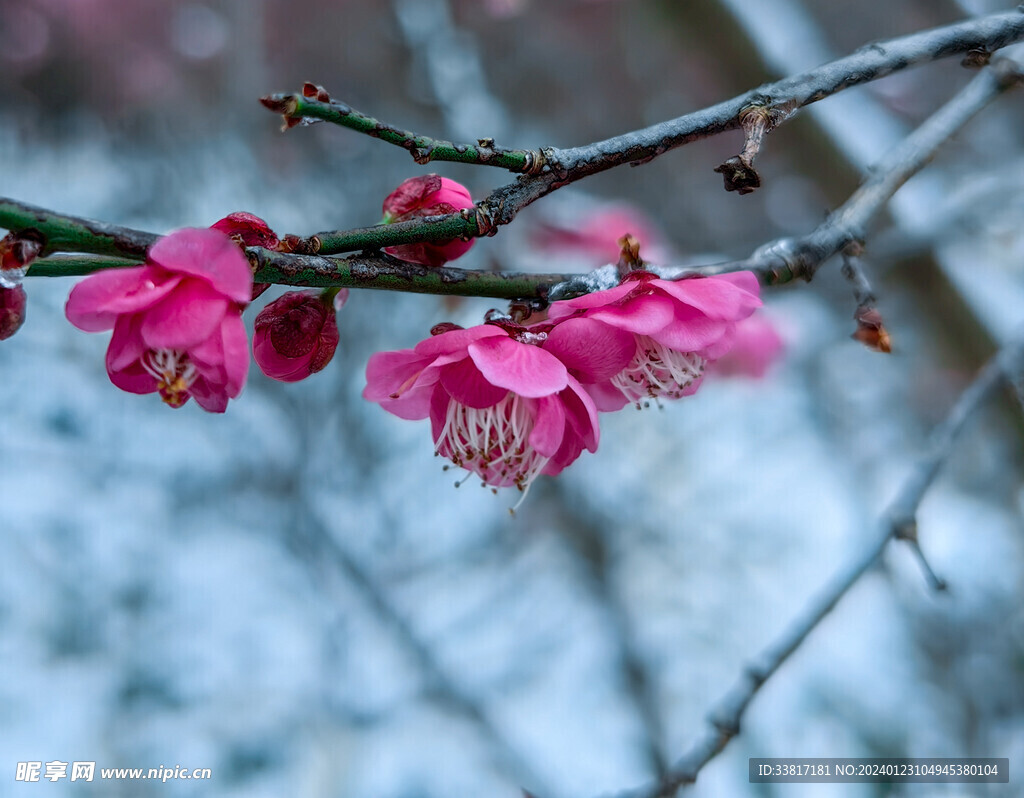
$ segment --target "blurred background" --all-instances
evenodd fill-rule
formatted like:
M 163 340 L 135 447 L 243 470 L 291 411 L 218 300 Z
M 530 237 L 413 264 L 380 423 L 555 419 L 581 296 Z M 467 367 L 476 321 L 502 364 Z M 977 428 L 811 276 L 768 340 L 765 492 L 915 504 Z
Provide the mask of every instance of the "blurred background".
M 0 353 L 0 794 L 61 796 L 519 796 L 523 787 L 544 798 L 608 795 L 649 782 L 703 733 L 709 707 L 834 572 L 862 551 L 934 424 L 1018 322 L 1024 305 L 1024 107 L 1016 94 L 997 100 L 904 189 L 870 238 L 866 261 L 895 350 L 886 357 L 852 341 L 854 301 L 834 262 L 812 284 L 765 290 L 765 312 L 786 345 L 762 378 L 710 377 L 694 398 L 602 417 L 602 444 L 557 478 L 541 478 L 512 518 L 516 494 L 463 485 L 433 455 L 428 424 L 401 421 L 359 398 L 370 353 L 413 346 L 438 321 L 476 324 L 495 302 L 355 291 L 338 318 L 343 342 L 327 370 L 298 385 L 273 384 L 253 367 L 247 389 L 223 417 L 119 392 L 107 381 L 102 358 L 109 336 L 78 333 L 62 317 L 71 279 L 28 280 L 28 322 Z M 255 212 L 279 232 L 307 233 L 376 223 L 383 198 L 405 177 L 426 172 L 399 149 L 326 124 L 282 132 L 256 98 L 314 81 L 357 108 L 399 126 L 454 140 L 490 136 L 506 146 L 574 146 L 679 115 L 884 39 L 1012 4 L 942 0 L 348 0 L 332 3 L 309 0 L 0 0 L 0 193 L 36 205 L 158 232 L 210 224 L 233 210 Z M 747 784 L 747 757 L 988 756 L 1024 763 L 1024 501 L 1019 408 L 1006 392 L 973 419 L 920 511 L 922 546 L 950 591 L 931 593 L 908 549 L 895 544 L 749 706 L 741 735 L 702 772 L 692 796 L 804 795 L 797 787 Z M 848 196 L 870 165 L 972 76 L 952 58 L 826 99 L 771 134 L 758 163 L 764 187 L 748 197 L 725 193 L 713 167 L 741 149 L 739 133 L 692 144 L 643 167 L 605 172 L 538 202 L 496 237 L 479 241 L 459 266 L 582 271 L 615 258 L 614 238 L 633 231 L 649 258 L 679 264 L 745 256 L 771 238 L 807 233 Z M 95 761 L 98 767 L 212 768 L 212 781 L 14 783 L 17 761 Z M 1018 795 L 1016 785 L 817 785 L 814 796 Z M 433 164 L 481 197 L 510 178 L 499 170 Z

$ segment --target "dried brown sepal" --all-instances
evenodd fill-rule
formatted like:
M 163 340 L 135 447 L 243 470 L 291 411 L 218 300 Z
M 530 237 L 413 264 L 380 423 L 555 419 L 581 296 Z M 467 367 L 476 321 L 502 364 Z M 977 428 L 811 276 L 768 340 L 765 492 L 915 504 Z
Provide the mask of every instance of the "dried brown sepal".
M 640 256 L 640 243 L 636 237 L 630 233 L 626 233 L 616 241 L 620 248 L 620 253 L 617 265 L 618 270 L 621 275 L 625 275 L 633 271 L 643 269 L 645 263 Z
M 750 162 L 745 161 L 742 156 L 733 156 L 713 170 L 723 175 L 725 190 L 729 192 L 735 191 L 742 195 L 748 194 L 760 187 L 761 183 L 759 174 Z
M 456 324 L 452 322 L 442 322 L 433 326 L 430 331 L 431 336 L 439 335 L 450 331 L 464 329 L 461 325 Z
M 305 98 L 314 98 L 320 102 L 329 103 L 330 97 L 327 91 L 322 86 L 309 82 L 304 82 L 302 89 L 302 93 Z
M 851 337 L 874 351 L 886 353 L 891 353 L 891 340 L 878 311 L 875 307 L 862 307 L 857 310 L 854 317 L 858 327 Z

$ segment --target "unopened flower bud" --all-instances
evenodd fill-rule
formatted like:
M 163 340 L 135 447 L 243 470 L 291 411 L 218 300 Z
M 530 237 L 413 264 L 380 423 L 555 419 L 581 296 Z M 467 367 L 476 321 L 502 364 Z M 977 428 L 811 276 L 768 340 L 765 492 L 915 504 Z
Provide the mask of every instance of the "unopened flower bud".
M 384 200 L 383 207 L 385 223 L 392 223 L 430 216 L 450 214 L 475 206 L 468 190 L 458 182 L 433 174 L 407 179 Z M 440 266 L 465 254 L 473 244 L 473 240 L 457 239 L 445 242 L 407 244 L 385 248 L 385 252 L 399 259 L 429 266 Z
M 253 344 L 253 353 L 259 368 L 270 378 L 285 382 L 299 381 L 323 369 L 332 359 L 339 341 L 339 334 L 335 318 L 335 309 L 345 302 L 341 295 L 347 296 L 347 289 L 341 289 L 336 297 L 326 297 L 317 291 L 296 291 L 286 293 L 266 306 L 256 317 Z
M 22 233 L 12 232 L 0 240 L 0 287 L 11 289 L 19 285 L 27 271 L 28 267 L 42 251 L 43 243 L 39 238 Z
M 225 233 L 242 248 L 250 246 L 257 246 L 269 249 L 278 249 L 280 243 L 276 234 L 263 219 L 248 212 L 233 212 L 210 227 Z M 253 283 L 252 299 L 254 300 L 270 287 L 269 283 Z
M 15 334 L 22 325 L 25 319 L 27 297 L 23 287 L 18 285 L 12 288 L 0 287 L 0 340 L 5 340 Z

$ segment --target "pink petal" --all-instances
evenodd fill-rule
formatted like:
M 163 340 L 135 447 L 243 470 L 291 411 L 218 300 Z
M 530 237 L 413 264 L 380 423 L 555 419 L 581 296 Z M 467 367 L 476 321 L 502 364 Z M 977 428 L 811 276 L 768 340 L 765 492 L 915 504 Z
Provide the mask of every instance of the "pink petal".
M 367 364 L 366 373 L 367 384 L 362 393 L 364 399 L 377 402 L 390 398 L 395 394 L 401 395 L 416 384 L 428 381 L 431 385 L 437 382 L 438 375 L 435 369 L 432 374 L 423 374 L 424 370 L 430 362 L 430 358 L 421 356 L 411 349 L 394 351 L 379 352 L 372 355 Z
M 725 333 L 729 326 L 729 322 L 709 318 L 699 311 L 684 306 L 679 308 L 673 322 L 650 337 L 668 347 L 683 352 L 693 352 L 700 351 L 718 341 Z
M 506 331 L 495 325 L 485 324 L 466 329 L 454 329 L 426 339 L 417 344 L 414 351 L 421 356 L 436 356 L 460 352 L 465 353 L 467 348 L 471 343 L 484 338 L 509 335 Z
M 590 311 L 589 317 L 637 334 L 651 335 L 671 323 L 674 317 L 675 303 L 665 297 L 652 294 L 643 294 L 627 301 L 621 305 L 607 306 Z
M 247 260 L 235 243 L 225 233 L 207 228 L 186 228 L 174 232 L 158 240 L 149 250 L 148 260 L 169 271 L 199 277 L 206 281 L 222 296 L 242 304 L 250 302 L 252 291 L 252 273 Z
M 592 398 L 576 380 L 570 378 L 567 388 L 560 395 L 567 412 L 566 416 L 570 426 L 581 439 L 585 447 L 591 452 L 595 452 L 599 443 L 600 433 L 597 409 Z
M 106 355 L 106 363 L 108 372 L 118 372 L 128 368 L 131 364 L 140 362 L 147 349 L 139 330 L 141 323 L 141 318 L 136 316 L 122 316 L 117 319 Z
M 248 344 L 245 326 L 242 321 L 240 314 L 229 312 L 221 326 L 221 334 L 223 349 L 224 365 L 227 375 L 227 382 L 226 386 L 229 397 L 235 398 L 240 394 L 246 382 L 250 363 Z
M 593 401 L 598 411 L 603 412 L 614 412 L 623 408 L 629 401 L 621 390 L 612 385 L 609 379 L 597 383 L 583 384 L 584 388 Z
M 440 369 L 440 384 L 453 400 L 472 408 L 484 408 L 494 406 L 509 393 L 507 388 L 493 385 L 482 374 L 480 370 L 470 358 L 464 358 L 457 362 L 446 365 Z
M 623 369 L 634 355 L 636 348 L 635 336 L 631 333 L 588 317 L 576 317 L 557 324 L 548 334 L 542 348 L 555 355 L 581 383 L 595 383 L 609 378 Z
M 538 397 L 550 395 L 563 389 L 567 383 L 568 375 L 565 366 L 553 355 L 534 345 L 520 343 L 506 336 L 483 339 L 468 346 L 470 356 L 486 380 L 493 385 L 509 389 L 525 397 Z
M 441 437 L 445 427 L 449 405 L 453 400 L 443 387 L 439 384 L 434 387 L 429 400 L 429 414 L 432 431 L 432 436 L 439 454 L 446 457 L 450 455 L 450 449 Z
M 159 271 L 147 265 L 120 269 L 108 269 L 89 276 L 74 286 L 66 303 L 66 314 L 69 321 L 83 331 L 93 332 L 111 329 L 119 314 L 134 313 L 150 307 L 160 300 L 178 284 L 180 278 L 174 277 L 159 279 Z
M 187 350 L 208 339 L 220 325 L 228 309 L 228 300 L 203 281 L 188 279 L 179 284 L 176 290 L 144 314 L 141 332 L 146 343 L 153 349 L 174 349 Z
M 701 311 L 706 315 L 714 319 L 736 320 L 747 317 L 762 304 L 758 296 L 756 278 L 754 282 L 755 291 L 750 292 L 736 285 L 732 281 L 715 277 L 685 279 L 674 281 L 658 280 L 654 282 L 659 289 L 688 305 Z
M 229 397 L 222 384 L 216 384 L 208 382 L 205 377 L 199 376 L 191 387 L 189 393 L 203 409 L 209 412 L 224 413 L 228 405 Z
M 534 419 L 534 426 L 528 438 L 528 443 L 531 447 L 544 456 L 551 457 L 556 453 L 561 445 L 566 433 L 566 415 L 561 399 L 556 396 L 543 396 L 538 399 Z
M 108 364 L 108 375 L 112 383 L 118 388 L 124 391 L 135 394 L 147 394 L 157 391 L 157 380 L 143 368 L 140 362 L 137 361 L 119 370 L 111 370 Z
M 553 303 L 552 310 L 557 306 L 570 307 L 574 309 L 585 309 L 601 307 L 616 302 L 625 297 L 636 287 L 636 283 L 631 281 L 609 289 L 598 291 L 568 300 Z
M 408 420 L 420 420 L 425 418 L 429 415 L 431 398 L 437 386 L 436 381 L 424 384 L 419 384 L 402 394 L 401 399 L 394 399 L 386 398 L 378 401 L 381 407 L 388 412 L 400 418 Z M 447 393 L 441 390 L 447 398 Z

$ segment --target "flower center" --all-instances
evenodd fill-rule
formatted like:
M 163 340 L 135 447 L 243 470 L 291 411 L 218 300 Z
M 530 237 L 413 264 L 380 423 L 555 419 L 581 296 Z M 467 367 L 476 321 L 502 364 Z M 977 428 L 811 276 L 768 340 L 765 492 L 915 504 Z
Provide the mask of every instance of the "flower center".
M 669 348 L 646 336 L 637 336 L 637 350 L 629 364 L 611 379 L 611 383 L 639 408 L 642 401 L 663 397 L 667 399 L 679 399 L 683 393 L 704 372 L 705 360 L 695 353 L 683 352 Z
M 436 442 L 437 452 L 461 467 L 476 473 L 488 484 L 498 487 L 514 486 L 525 492 L 549 459 L 528 446 L 528 439 L 535 422 L 526 400 L 511 391 L 503 399 L 493 406 L 481 409 L 468 407 L 453 400 L 449 402 L 444 426 Z
M 197 376 L 196 370 L 187 353 L 180 350 L 168 349 L 151 350 L 143 355 L 141 362 L 146 371 L 156 379 L 158 392 L 165 403 L 174 408 L 180 407 L 190 398 L 189 390 Z

